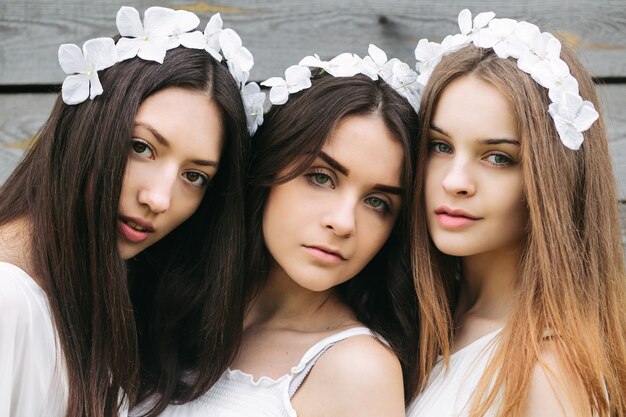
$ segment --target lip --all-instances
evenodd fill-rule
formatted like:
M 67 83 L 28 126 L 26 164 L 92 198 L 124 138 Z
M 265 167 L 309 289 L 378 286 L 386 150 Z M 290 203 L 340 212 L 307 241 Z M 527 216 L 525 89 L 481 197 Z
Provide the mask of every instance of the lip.
M 306 251 L 315 258 L 326 263 L 338 263 L 346 260 L 346 257 L 338 250 L 324 246 L 314 245 L 303 245 Z
M 124 216 L 120 216 L 118 220 L 118 224 L 120 233 L 124 240 L 134 243 L 139 243 L 147 239 L 149 235 L 155 231 L 155 230 L 151 223 L 141 220 L 141 219 Z M 129 225 L 128 222 L 134 223 L 144 229 L 146 229 L 141 231 L 134 228 Z
M 452 229 L 464 228 L 473 224 L 481 218 L 459 209 L 453 209 L 443 206 L 436 209 L 435 212 L 438 222 L 442 227 Z

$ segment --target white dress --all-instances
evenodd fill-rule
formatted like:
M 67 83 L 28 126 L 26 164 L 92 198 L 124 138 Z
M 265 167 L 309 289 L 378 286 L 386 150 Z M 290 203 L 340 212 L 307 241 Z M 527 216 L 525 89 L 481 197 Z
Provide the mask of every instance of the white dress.
M 161 416 L 174 417 L 296 417 L 297 413 L 292 406 L 291 399 L 310 371 L 315 363 L 324 352 L 337 342 L 356 335 L 370 335 L 378 338 L 383 343 L 387 343 L 375 335 L 370 329 L 363 327 L 355 327 L 325 338 L 310 348 L 304 355 L 297 366 L 293 367 L 290 373 L 275 379 L 264 376 L 255 381 L 252 375 L 236 370 L 227 369 L 215 385 L 199 398 L 189 403 L 168 406 Z M 132 410 L 132 416 L 139 410 Z
M 497 347 L 497 337 L 503 329 L 499 329 L 478 339 L 451 355 L 449 368 L 444 368 L 441 361 L 434 366 L 428 383 L 424 389 L 407 408 L 407 417 L 464 417 L 468 416 L 476 388 Z M 494 415 L 495 411 L 492 407 L 486 416 Z
M 28 274 L 13 264 L 0 262 L 0 417 L 63 417 L 66 411 L 68 398 L 68 385 L 66 372 L 47 298 L 44 292 Z

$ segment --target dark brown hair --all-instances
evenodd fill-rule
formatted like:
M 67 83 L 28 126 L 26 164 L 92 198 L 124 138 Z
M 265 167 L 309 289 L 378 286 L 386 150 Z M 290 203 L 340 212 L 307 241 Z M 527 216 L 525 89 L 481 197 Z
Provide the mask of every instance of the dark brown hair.
M 67 106 L 59 99 L 35 143 L 0 191 L 0 225 L 27 216 L 37 234 L 31 238 L 33 271 L 48 297 L 66 364 L 69 384 L 68 417 L 106 417 L 117 415 L 120 389 L 127 395 L 132 406 L 138 396 L 156 392 L 162 397 L 155 410 L 162 409 L 169 401 L 186 401 L 198 396 L 212 385 L 231 360 L 239 341 L 243 314 L 242 274 L 243 210 L 243 175 L 248 138 L 245 115 L 238 88 L 225 63 L 217 63 L 206 51 L 178 48 L 168 52 L 163 65 L 135 58 L 119 63 L 99 73 L 105 93 L 76 106 Z M 176 230 L 130 262 L 131 270 L 130 290 L 126 264 L 119 256 L 117 245 L 117 222 L 119 201 L 135 115 L 142 101 L 156 92 L 173 86 L 202 91 L 219 106 L 224 130 L 224 146 L 219 169 L 198 210 Z
M 550 102 L 547 90 L 518 68 L 514 59 L 499 59 L 493 50 L 477 48 L 471 45 L 444 58 L 433 72 L 423 94 L 420 112 L 422 137 L 417 169 L 416 195 L 423 194 L 425 174 L 424 162 L 428 156 L 429 130 L 439 96 L 453 80 L 466 76 L 474 77 L 494 85 L 509 102 L 514 113 L 521 142 L 521 160 L 525 198 L 529 216 L 526 238 L 515 284 L 515 298 L 511 315 L 502 333 L 498 348 L 479 385 L 470 411 L 472 416 L 483 416 L 495 404 L 501 404 L 496 411 L 498 416 L 520 416 L 525 402 L 532 368 L 538 363 L 542 364 L 541 345 L 546 328 L 553 331 L 552 341 L 558 361 L 568 379 L 564 384 L 570 400 L 581 415 L 626 416 L 626 318 L 626 282 L 617 208 L 617 197 L 604 121 L 601 116 L 584 134 L 585 140 L 579 150 L 573 152 L 562 144 L 547 110 Z M 453 314 L 459 259 L 440 253 L 429 238 L 423 200 L 415 200 L 413 227 L 413 270 L 420 306 L 421 333 L 419 386 L 423 389 L 439 354 L 448 362 L 454 333 Z M 591 101 L 600 110 L 592 79 L 569 49 L 564 46 L 560 55 L 578 82 L 582 99 Z
M 401 212 L 388 240 L 371 262 L 355 277 L 339 286 L 338 290 L 347 304 L 354 310 L 359 320 L 387 339 L 402 364 L 407 399 L 413 398 L 416 388 L 416 370 L 417 307 L 409 270 L 408 231 L 418 124 L 417 115 L 407 101 L 383 81 L 374 81 L 363 75 L 344 78 L 318 74 L 312 78 L 312 87 L 299 93 L 290 95 L 288 103 L 280 106 L 274 106 L 266 116 L 265 121 L 254 138 L 248 193 L 249 244 L 248 297 L 252 296 L 265 284 L 270 256 L 264 244 L 262 226 L 264 204 L 271 187 L 288 181 L 302 174 L 316 159 L 329 136 L 341 120 L 352 115 L 373 115 L 382 119 L 389 130 L 402 145 L 404 152 L 403 170 L 401 179 L 404 192 Z

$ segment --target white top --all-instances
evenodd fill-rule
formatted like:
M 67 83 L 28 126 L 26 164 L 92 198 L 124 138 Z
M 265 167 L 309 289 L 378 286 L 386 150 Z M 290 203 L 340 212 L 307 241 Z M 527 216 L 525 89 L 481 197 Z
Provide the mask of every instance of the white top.
M 13 264 L 0 262 L 0 417 L 64 417 L 68 399 L 68 384 L 63 361 L 47 298 L 44 292 L 28 274 Z
M 161 416 L 174 417 L 198 417 L 202 416 L 219 417 L 297 417 L 297 413 L 292 406 L 291 399 L 310 371 L 315 363 L 323 353 L 337 342 L 356 335 L 368 335 L 376 337 L 384 343 L 386 342 L 376 335 L 369 329 L 364 327 L 355 327 L 325 338 L 310 348 L 304 355 L 297 366 L 291 368 L 291 372 L 276 379 L 263 376 L 255 381 L 252 375 L 236 370 L 227 369 L 215 384 L 205 394 L 190 403 L 168 406 Z
M 429 381 L 425 388 L 407 408 L 407 417 L 468 417 L 470 409 L 477 386 L 497 347 L 497 337 L 502 329 L 498 329 L 478 339 L 451 355 L 449 368 L 444 368 L 441 360 L 433 368 Z M 494 415 L 496 411 L 492 408 L 485 416 Z

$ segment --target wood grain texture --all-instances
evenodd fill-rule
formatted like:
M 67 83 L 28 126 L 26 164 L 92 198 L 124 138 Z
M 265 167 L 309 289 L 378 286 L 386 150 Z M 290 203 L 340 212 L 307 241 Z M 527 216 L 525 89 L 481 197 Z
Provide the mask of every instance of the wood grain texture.
M 210 2 L 172 0 L 158 5 L 191 10 L 201 17 L 201 30 L 214 12 L 221 12 L 226 26 L 236 29 L 257 59 L 250 79 L 259 80 L 282 74 L 285 68 L 299 61 L 303 56 L 317 53 L 326 58 L 348 50 L 364 55 L 370 42 L 376 44 L 393 56 L 409 62 L 414 61 L 413 51 L 418 40 L 425 37 L 439 42 L 446 34 L 457 33 L 456 16 L 461 8 L 467 7 L 474 11 L 494 10 L 499 16 L 531 21 L 547 31 L 558 32 L 574 46 L 593 74 L 600 77 L 626 77 L 626 8 L 623 0 L 570 0 L 566 2 L 555 0 L 532 0 L 521 2 L 444 0 L 437 2 L 421 0 L 319 0 L 314 2 L 302 0 L 241 0 Z M 65 0 L 0 0 L 0 85 L 59 84 L 65 77 L 57 62 L 57 47 L 63 43 L 81 44 L 92 37 L 111 36 L 116 33 L 115 15 L 121 5 L 132 5 L 141 11 L 156 3 L 151 0 L 130 1 L 114 0 L 103 2 L 96 0 L 71 1 Z

